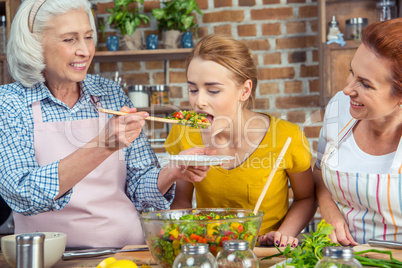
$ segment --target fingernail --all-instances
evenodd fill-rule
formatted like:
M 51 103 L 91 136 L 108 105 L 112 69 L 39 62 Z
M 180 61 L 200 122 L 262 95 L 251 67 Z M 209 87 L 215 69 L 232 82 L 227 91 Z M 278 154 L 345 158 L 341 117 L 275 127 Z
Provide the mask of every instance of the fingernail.
M 145 113 L 144 116 L 147 117 L 149 116 L 149 113 Z
M 279 245 L 279 241 L 277 239 L 275 242 L 276 245 Z
M 293 244 L 292 247 L 296 247 L 296 244 Z
M 281 243 L 281 247 L 284 247 L 283 243 L 282 245 Z

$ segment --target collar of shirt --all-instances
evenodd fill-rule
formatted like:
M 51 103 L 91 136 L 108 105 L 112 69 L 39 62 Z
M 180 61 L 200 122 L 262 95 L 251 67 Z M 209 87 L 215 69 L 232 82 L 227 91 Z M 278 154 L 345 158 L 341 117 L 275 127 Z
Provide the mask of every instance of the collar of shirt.
M 43 100 L 47 98 L 52 101 L 59 104 L 64 106 L 65 104 L 53 96 L 50 91 L 45 84 L 42 82 L 37 84 L 30 88 L 26 88 L 26 96 L 27 106 L 28 106 L 37 101 Z M 88 103 L 91 95 L 97 97 L 107 95 L 107 93 L 100 88 L 95 85 L 97 84 L 92 82 L 99 76 L 91 75 L 87 75 L 85 79 L 80 83 L 81 89 L 81 95 L 80 99 L 84 99 Z

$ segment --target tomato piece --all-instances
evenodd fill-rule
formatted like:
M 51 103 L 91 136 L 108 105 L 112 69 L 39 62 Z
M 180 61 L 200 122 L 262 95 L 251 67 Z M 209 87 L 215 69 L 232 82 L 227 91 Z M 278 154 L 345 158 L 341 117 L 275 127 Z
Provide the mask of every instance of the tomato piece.
M 173 115 L 173 117 L 179 119 L 183 119 L 184 117 L 183 113 L 181 112 L 175 112 Z
M 201 122 L 205 123 L 209 123 L 208 119 L 206 118 L 201 120 L 203 121 Z
M 200 241 L 198 240 L 202 237 L 200 236 L 195 234 L 191 234 L 190 237 L 191 240 Z
M 215 245 L 211 245 L 209 248 L 210 251 L 214 254 L 218 253 L 217 252 L 217 246 Z
M 239 227 L 237 229 L 239 233 L 243 232 L 244 230 L 244 229 L 243 225 L 239 225 Z
M 191 117 L 191 114 L 187 114 L 185 117 L 186 121 L 187 120 Z

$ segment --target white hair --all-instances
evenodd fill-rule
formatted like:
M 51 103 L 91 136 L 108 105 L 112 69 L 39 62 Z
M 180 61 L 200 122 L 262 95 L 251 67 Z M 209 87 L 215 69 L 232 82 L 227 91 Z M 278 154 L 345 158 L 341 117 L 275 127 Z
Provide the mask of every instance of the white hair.
M 26 87 L 31 87 L 40 82 L 44 82 L 43 70 L 45 69 L 42 41 L 43 34 L 50 20 L 57 16 L 70 12 L 70 11 L 83 9 L 88 15 L 91 27 L 94 30 L 93 37 L 95 44 L 97 43 L 97 36 L 95 22 L 90 6 L 90 3 L 86 0 L 48 0 L 44 2 L 37 12 L 33 25 L 33 33 L 30 32 L 28 25 L 28 19 L 30 11 L 37 0 L 25 0 L 20 6 L 14 18 L 11 26 L 10 35 L 7 47 L 7 60 L 9 67 L 10 73 L 14 79 Z

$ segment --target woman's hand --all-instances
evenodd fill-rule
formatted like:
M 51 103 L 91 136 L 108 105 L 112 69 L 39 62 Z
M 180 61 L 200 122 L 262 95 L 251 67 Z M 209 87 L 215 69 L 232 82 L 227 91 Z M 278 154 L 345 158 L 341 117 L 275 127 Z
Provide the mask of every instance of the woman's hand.
M 190 182 L 200 182 L 206 175 L 210 168 L 209 166 L 186 166 L 176 165 L 178 166 L 174 166 L 180 171 L 179 179 L 184 180 Z M 205 148 L 199 148 L 195 147 L 183 151 L 178 154 L 183 155 L 214 155 L 216 152 L 216 150 Z
M 161 193 L 165 194 L 174 182 L 180 180 L 192 183 L 195 182 L 200 182 L 206 175 L 210 168 L 211 167 L 198 166 L 200 167 L 192 166 L 187 166 L 177 165 L 173 163 L 170 163 L 164 167 L 159 174 L 158 181 L 158 186 Z M 194 147 L 181 152 L 179 154 L 188 155 L 212 155 L 216 154 L 216 150 L 205 148 L 198 148 Z M 192 191 L 191 196 L 192 198 Z
M 298 239 L 295 237 L 282 234 L 278 231 L 272 231 L 265 234 L 266 235 L 261 235 L 258 239 L 259 245 L 262 246 L 271 246 L 276 245 L 279 247 L 284 247 L 288 245 L 289 243 L 292 247 L 296 247 L 298 243 Z
M 126 106 L 123 106 L 120 111 L 123 112 L 129 112 L 130 114 L 119 116 L 115 116 L 110 119 L 102 131 L 99 136 L 99 146 L 103 146 L 109 149 L 118 150 L 122 148 L 127 147 L 139 136 L 145 123 L 145 118 L 149 116 L 149 114 L 145 112 L 137 112 L 136 108 L 130 108 Z
M 348 246 L 350 245 L 355 246 L 359 244 L 353 239 L 353 238 L 349 230 L 348 225 L 343 216 L 338 209 L 336 210 L 332 210 L 334 211 L 329 210 L 325 212 L 322 212 L 322 217 L 327 223 L 331 224 L 334 228 L 333 232 L 329 235 L 330 240 L 335 243 L 339 243 L 344 246 Z
M 321 170 L 315 165 L 313 173 L 315 181 L 316 189 L 316 196 L 317 196 L 320 208 L 321 218 L 331 225 L 335 228 L 329 237 L 333 243 L 339 243 L 344 246 L 348 246 L 350 245 L 354 246 L 359 244 L 353 239 L 350 233 L 347 222 L 335 203 L 330 192 L 325 185 L 322 176 Z

